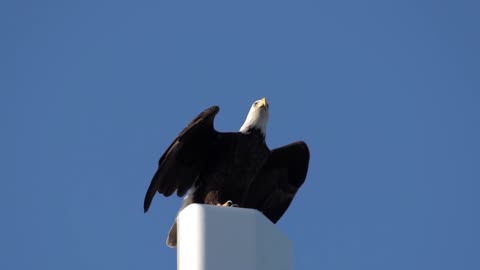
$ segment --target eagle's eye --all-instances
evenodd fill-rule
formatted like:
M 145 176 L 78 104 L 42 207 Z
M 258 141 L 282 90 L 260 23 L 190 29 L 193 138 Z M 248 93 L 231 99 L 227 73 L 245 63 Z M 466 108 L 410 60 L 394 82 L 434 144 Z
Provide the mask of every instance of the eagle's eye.
M 257 101 L 255 102 L 254 103 L 255 108 L 256 107 L 258 103 L 258 101 Z

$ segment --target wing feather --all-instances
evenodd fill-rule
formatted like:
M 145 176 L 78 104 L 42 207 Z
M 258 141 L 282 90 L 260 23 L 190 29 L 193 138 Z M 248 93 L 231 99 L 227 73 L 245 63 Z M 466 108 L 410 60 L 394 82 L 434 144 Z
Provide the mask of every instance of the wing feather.
M 307 174 L 309 161 L 309 153 L 308 146 L 303 142 L 295 142 L 288 145 L 272 150 L 271 154 L 267 162 L 250 186 L 243 205 L 244 207 L 257 209 L 261 212 L 274 223 L 278 221 L 288 208 L 296 193 L 304 182 Z
M 212 106 L 201 113 L 184 128 L 161 157 L 158 163 L 158 168 L 152 179 L 152 180 L 145 196 L 144 205 L 144 212 L 148 211 L 148 209 L 154 196 L 157 191 L 165 196 L 169 196 L 176 192 L 178 196 L 183 196 L 194 183 L 200 172 L 205 160 L 207 160 L 208 150 L 215 139 L 217 133 L 214 128 L 213 124 L 215 116 L 219 110 L 219 106 Z

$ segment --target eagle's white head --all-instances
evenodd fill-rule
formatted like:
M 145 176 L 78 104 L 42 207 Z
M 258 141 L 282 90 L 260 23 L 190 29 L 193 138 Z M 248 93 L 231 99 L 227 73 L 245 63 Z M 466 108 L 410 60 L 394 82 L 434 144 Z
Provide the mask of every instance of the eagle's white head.
M 266 130 L 267 124 L 269 117 L 269 106 L 265 97 L 260 100 L 258 100 L 253 103 L 248 114 L 244 123 L 240 129 L 240 132 L 245 133 L 249 133 L 254 130 L 259 130 L 263 136 L 266 136 Z

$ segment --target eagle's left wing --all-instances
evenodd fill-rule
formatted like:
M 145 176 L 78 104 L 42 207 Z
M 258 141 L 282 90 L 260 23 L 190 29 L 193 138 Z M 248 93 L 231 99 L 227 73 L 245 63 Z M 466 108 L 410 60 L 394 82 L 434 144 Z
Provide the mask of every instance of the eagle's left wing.
M 309 160 L 309 153 L 308 146 L 303 142 L 297 142 L 272 150 L 270 158 L 260 172 L 251 184 L 243 202 L 242 207 L 258 209 L 261 212 L 274 223 L 278 221 L 288 208 L 296 193 L 303 183 L 307 175 Z

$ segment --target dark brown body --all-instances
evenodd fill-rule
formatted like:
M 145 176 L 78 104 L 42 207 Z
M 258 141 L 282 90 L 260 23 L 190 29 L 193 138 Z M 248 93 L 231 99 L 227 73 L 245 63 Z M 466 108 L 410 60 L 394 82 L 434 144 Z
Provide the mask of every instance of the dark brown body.
M 265 163 L 268 159 L 270 152 L 264 141 L 263 137 L 257 131 L 250 134 L 234 133 L 222 133 L 217 135 L 216 143 L 210 146 L 206 159 L 204 168 L 201 172 L 195 186 L 191 203 L 222 204 L 229 200 L 241 207 L 245 193 L 252 182 Z

